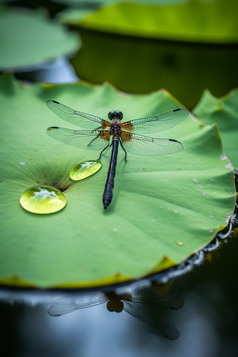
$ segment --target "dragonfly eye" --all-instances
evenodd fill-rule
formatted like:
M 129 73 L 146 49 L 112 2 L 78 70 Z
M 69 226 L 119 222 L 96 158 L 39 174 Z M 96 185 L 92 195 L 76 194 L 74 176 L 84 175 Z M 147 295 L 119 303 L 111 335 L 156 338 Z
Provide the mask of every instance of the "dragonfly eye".
M 123 113 L 120 111 L 111 111 L 108 113 L 108 117 L 111 121 L 113 118 L 117 118 L 121 120 L 122 120 L 123 116 Z
M 121 121 L 123 118 L 123 113 L 120 111 L 116 111 L 116 116 L 118 116 Z
M 108 113 L 108 117 L 111 121 L 115 115 L 115 111 L 111 111 Z

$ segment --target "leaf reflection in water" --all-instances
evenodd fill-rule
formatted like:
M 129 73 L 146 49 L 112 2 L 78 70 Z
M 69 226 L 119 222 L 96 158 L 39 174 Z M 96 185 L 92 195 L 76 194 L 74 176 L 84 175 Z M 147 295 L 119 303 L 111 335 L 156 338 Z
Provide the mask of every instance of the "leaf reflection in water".
M 107 302 L 107 311 L 114 312 L 121 313 L 123 310 L 132 316 L 141 321 L 148 332 L 156 335 L 163 336 L 168 339 L 173 340 L 178 339 L 180 335 L 178 330 L 164 317 L 162 313 L 165 307 L 173 309 L 180 309 L 183 305 L 183 301 L 181 297 L 173 295 L 163 298 L 162 298 L 151 288 L 147 288 L 131 294 L 126 293 L 124 294 L 118 294 L 114 292 L 92 293 L 86 295 L 74 296 L 72 297 L 68 296 L 57 299 L 49 308 L 47 312 L 51 316 L 59 316 L 73 312 L 77 310 L 83 309 L 99 305 Z

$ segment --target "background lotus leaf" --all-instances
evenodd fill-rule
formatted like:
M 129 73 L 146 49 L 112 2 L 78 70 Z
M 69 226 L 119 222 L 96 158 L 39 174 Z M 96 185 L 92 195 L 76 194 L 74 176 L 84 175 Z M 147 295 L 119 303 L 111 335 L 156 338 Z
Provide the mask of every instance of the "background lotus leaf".
M 84 2 L 86 1 L 84 0 L 55 0 L 55 2 L 64 4 L 65 5 L 69 6 L 73 6 L 77 7 L 81 5 L 84 6 L 90 5 L 89 6 L 105 4 L 117 3 L 120 1 L 116 0 L 93 0 L 88 2 L 88 4 Z M 161 4 L 172 3 L 170 4 L 179 3 L 183 3 L 191 0 L 130 0 L 131 3 L 135 2 L 138 3 Z M 209 0 L 203 0 L 206 1 L 211 1 Z
M 63 26 L 56 23 L 54 23 L 47 18 L 45 11 L 41 10 L 26 10 L 20 9 L 1 9 L 0 14 L 0 46 L 1 50 L 0 59 L 0 70 L 7 70 L 11 69 L 18 70 L 23 69 L 27 66 L 29 71 L 29 68 L 46 61 L 50 61 L 59 57 L 60 56 L 70 55 L 78 50 L 80 46 L 80 41 L 79 36 L 75 33 L 67 31 Z
M 232 91 L 227 95 L 223 97 L 219 98 L 214 97 L 209 91 L 205 91 L 200 101 L 194 109 L 193 112 L 206 124 L 212 124 L 216 122 L 219 126 L 221 133 L 223 143 L 225 152 L 234 167 L 234 168 L 238 169 L 238 147 L 237 149 L 238 135 L 238 89 Z
M 1 166 L 0 177 L 1 200 L 0 205 L 0 247 L 0 280 L 1 284 L 24 285 L 43 287 L 78 287 L 97 286 L 125 281 L 136 278 L 174 266 L 208 243 L 215 235 L 217 231 L 226 225 L 229 214 L 233 211 L 235 200 L 234 177 L 228 161 L 224 159 L 219 131 L 217 125 L 205 126 L 191 116 L 178 126 L 162 133 L 156 133 L 156 137 L 167 137 L 179 140 L 184 144 L 184 151 L 178 154 L 161 157 L 146 157 L 128 154 L 128 162 L 125 164 L 123 152 L 119 153 L 113 201 L 108 210 L 104 212 L 102 198 L 108 167 L 110 152 L 106 153 L 102 158 L 103 167 L 98 173 L 80 182 L 72 182 L 67 175 L 73 166 L 82 161 L 97 158 L 99 153 L 70 147 L 50 138 L 46 134 L 46 128 L 50 126 L 73 127 L 56 116 L 46 107 L 45 102 L 49 99 L 55 99 L 73 108 L 106 118 L 109 110 L 118 108 L 123 111 L 125 120 L 162 113 L 182 106 L 168 92 L 162 90 L 146 95 L 129 95 L 118 92 L 110 85 L 94 86 L 82 82 L 73 84 L 57 85 L 24 85 L 15 81 L 11 75 L 0 77 L 1 128 L 0 153 Z M 67 204 L 63 211 L 50 215 L 35 215 L 24 210 L 19 203 L 20 196 L 28 188 L 37 184 L 45 184 L 61 188 L 66 196 Z
M 238 39 L 238 25 L 236 15 L 238 11 L 238 2 L 231 0 L 219 0 L 208 2 L 197 0 L 172 4 L 157 4 L 130 2 L 121 2 L 105 6 L 90 13 L 81 13 L 81 10 L 71 9 L 62 13 L 61 20 L 69 24 L 77 25 L 88 29 L 126 35 L 155 38 L 180 41 L 214 43 L 237 43 Z

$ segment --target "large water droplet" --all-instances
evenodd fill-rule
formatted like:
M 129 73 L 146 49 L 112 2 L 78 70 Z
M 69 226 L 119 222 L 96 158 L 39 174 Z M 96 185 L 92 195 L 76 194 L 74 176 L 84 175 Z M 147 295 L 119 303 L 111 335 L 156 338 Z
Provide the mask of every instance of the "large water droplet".
M 32 213 L 39 214 L 50 214 L 58 211 L 64 208 L 66 204 L 66 199 L 63 193 L 58 189 L 51 186 L 44 185 L 38 186 L 34 186 L 26 190 L 22 195 L 20 199 L 20 203 L 23 208 L 28 211 Z
M 83 162 L 79 164 L 72 168 L 69 174 L 70 178 L 75 181 L 78 181 L 86 178 L 92 175 L 98 171 L 99 171 L 102 165 L 100 161 L 98 160 L 96 161 L 89 161 Z

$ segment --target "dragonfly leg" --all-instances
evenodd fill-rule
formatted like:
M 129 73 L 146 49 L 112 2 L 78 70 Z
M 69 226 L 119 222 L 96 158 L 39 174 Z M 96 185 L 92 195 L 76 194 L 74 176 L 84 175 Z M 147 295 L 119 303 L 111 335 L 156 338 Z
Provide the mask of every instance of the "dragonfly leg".
M 127 153 L 124 147 L 123 146 L 122 142 L 120 139 L 120 144 L 125 153 L 125 162 L 127 162 Z
M 108 144 L 100 153 L 100 155 L 98 159 L 99 161 L 101 158 L 102 153 L 109 147 L 109 142 Z
M 99 135 L 99 133 L 95 138 L 90 141 L 90 143 L 86 146 L 90 146 L 90 145 L 94 140 L 98 139 Z

